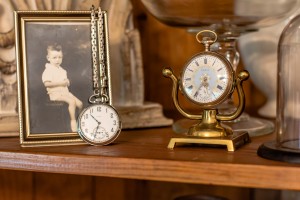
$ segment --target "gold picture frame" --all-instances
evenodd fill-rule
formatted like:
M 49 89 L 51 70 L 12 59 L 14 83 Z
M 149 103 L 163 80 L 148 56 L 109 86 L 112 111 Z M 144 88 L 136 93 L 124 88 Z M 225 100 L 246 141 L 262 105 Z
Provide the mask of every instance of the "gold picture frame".
M 67 77 L 69 81 L 68 90 L 78 101 L 82 103 L 83 108 L 87 106 L 89 97 L 93 94 L 92 75 L 91 28 L 90 24 L 91 16 L 91 11 L 15 11 L 16 48 L 17 60 L 18 98 L 20 129 L 20 142 L 22 147 L 35 146 L 70 145 L 83 143 L 76 131 L 72 130 L 72 122 L 70 108 L 70 104 L 56 100 L 53 96 L 48 87 L 45 86 L 45 80 L 44 76 L 45 68 L 49 67 L 48 63 L 52 64 L 51 59 L 52 54 L 49 53 L 49 45 L 54 44 L 60 46 L 62 50 L 56 50 L 62 53 L 62 62 L 60 65 L 67 73 Z M 102 11 L 103 13 L 106 60 L 107 68 L 110 69 L 108 55 L 108 41 L 107 18 L 106 12 Z M 79 114 L 80 110 L 76 109 L 76 119 Z M 77 108 L 79 108 L 79 103 L 75 100 Z

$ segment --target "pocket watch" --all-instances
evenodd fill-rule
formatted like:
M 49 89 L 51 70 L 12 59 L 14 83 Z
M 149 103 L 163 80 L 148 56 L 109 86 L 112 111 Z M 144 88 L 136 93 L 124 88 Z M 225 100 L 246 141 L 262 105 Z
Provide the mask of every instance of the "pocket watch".
M 111 143 L 117 138 L 121 131 L 121 121 L 117 111 L 112 105 L 111 91 L 110 70 L 108 59 L 108 50 L 107 19 L 106 12 L 101 11 L 100 7 L 97 13 L 93 7 L 92 6 L 91 15 L 91 33 L 92 55 L 93 67 L 92 65 L 93 79 L 93 88 L 94 94 L 90 96 L 89 101 L 92 105 L 85 108 L 79 115 L 77 123 L 79 136 L 88 143 L 94 145 L 106 145 Z M 95 16 L 98 14 L 98 17 Z
M 249 75 L 247 71 L 240 72 L 236 78 L 232 65 L 223 55 L 209 50 L 211 44 L 217 41 L 217 35 L 215 32 L 208 30 L 204 30 L 199 32 L 196 36 L 197 41 L 205 46 L 205 50 L 192 57 L 183 68 L 182 73 L 179 79 L 174 75 L 172 69 L 168 68 L 163 69 L 163 75 L 173 81 L 172 94 L 173 103 L 178 111 L 186 118 L 194 120 L 200 120 L 196 124 L 190 127 L 187 133 L 184 134 L 184 137 L 172 138 L 169 143 L 168 148 L 174 149 L 176 143 L 191 143 L 221 145 L 226 145 L 229 152 L 230 151 L 234 151 L 237 147 L 250 141 L 248 133 L 244 132 L 235 133 L 228 127 L 222 126 L 221 121 L 230 121 L 240 116 L 243 111 L 245 104 L 245 96 L 242 86 L 242 82 L 248 79 Z M 237 108 L 234 112 L 227 114 L 220 114 L 218 111 L 218 105 L 219 105 L 230 97 L 235 89 L 237 89 L 239 104 Z M 192 114 L 184 110 L 180 105 L 178 99 L 178 90 L 180 90 L 188 100 L 197 105 L 202 109 L 202 113 L 198 114 Z
M 184 67 L 181 79 L 181 87 L 183 92 L 188 99 L 193 102 L 201 106 L 206 108 L 215 106 L 225 101 L 232 92 L 233 86 L 233 79 L 234 73 L 232 68 L 229 62 L 223 57 L 216 53 L 212 52 L 203 52 L 194 56 Z
M 87 142 L 94 145 L 100 145 L 98 144 L 104 145 L 108 144 L 114 141 L 118 136 L 121 131 L 121 122 L 117 112 L 113 107 L 105 104 L 95 104 L 88 107 L 80 114 L 78 124 L 78 131 L 82 139 Z

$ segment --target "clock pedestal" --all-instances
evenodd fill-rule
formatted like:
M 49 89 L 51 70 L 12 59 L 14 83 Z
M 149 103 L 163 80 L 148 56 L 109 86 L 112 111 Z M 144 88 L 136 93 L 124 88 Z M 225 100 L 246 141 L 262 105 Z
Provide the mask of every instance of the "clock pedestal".
M 180 81 L 173 73 L 172 69 L 168 68 L 163 69 L 163 75 L 166 77 L 171 79 L 173 83 L 172 92 L 172 96 L 173 102 L 177 110 L 185 117 L 191 120 L 200 120 L 199 123 L 190 127 L 187 133 L 184 133 L 181 137 L 171 138 L 168 148 L 173 149 L 177 143 L 186 143 L 208 145 L 226 145 L 229 152 L 230 151 L 235 151 L 237 147 L 251 141 L 250 140 L 248 132 L 233 132 L 233 130 L 220 122 L 231 121 L 239 117 L 243 112 L 245 105 L 245 96 L 242 83 L 249 78 L 249 73 L 246 71 L 241 71 L 237 77 L 234 75 L 231 63 L 226 61 L 221 55 L 209 51 L 209 45 L 215 41 L 206 38 L 201 42 L 198 38 L 198 34 L 205 32 L 205 31 L 198 33 L 196 37 L 199 42 L 205 44 L 205 52 L 199 53 L 190 60 L 184 69 L 182 77 Z M 235 89 L 237 89 L 239 104 L 234 112 L 226 114 L 218 113 L 217 107 L 231 95 Z M 191 102 L 198 104 L 204 111 L 200 114 L 194 114 L 186 112 L 180 105 L 178 99 L 178 92 L 180 89 Z M 203 92 L 199 91 L 202 87 L 206 87 Z M 210 57 L 214 57 L 214 59 L 210 59 Z M 220 72 L 224 70 L 224 74 Z
M 227 150 L 230 151 L 234 151 L 239 147 L 251 141 L 248 133 L 246 132 L 235 132 L 232 134 L 227 136 L 221 137 L 212 138 L 204 137 L 188 136 L 190 137 L 181 137 L 171 138 L 167 148 L 172 149 L 176 146 L 175 145 L 180 143 L 183 144 L 200 144 L 204 146 L 211 146 L 215 147 L 222 146 L 227 146 Z
M 217 112 L 217 110 L 203 110 L 202 116 L 202 120 L 197 124 L 190 127 L 188 132 L 187 135 L 188 136 L 207 137 L 211 138 L 220 137 L 225 137 L 232 134 L 232 130 L 228 128 L 223 127 L 216 118 Z
M 250 141 L 249 133 L 245 132 L 233 132 L 230 128 L 220 124 L 220 123 L 217 119 L 217 110 L 213 109 L 209 110 L 203 110 L 202 119 L 199 123 L 189 128 L 189 131 L 184 135 L 189 137 L 183 137 L 171 138 L 168 147 L 169 149 L 173 149 L 177 143 L 190 144 L 194 144 L 211 145 L 215 146 L 220 145 L 226 145 L 228 151 L 235 151 L 237 147 L 238 147 Z

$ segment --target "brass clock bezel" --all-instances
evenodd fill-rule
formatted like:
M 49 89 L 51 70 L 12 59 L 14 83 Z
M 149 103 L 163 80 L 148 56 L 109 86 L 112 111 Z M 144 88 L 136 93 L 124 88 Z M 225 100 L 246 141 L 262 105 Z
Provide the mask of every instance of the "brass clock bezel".
M 218 53 L 210 51 L 205 51 L 194 55 L 189 61 L 185 64 L 180 77 L 180 88 L 185 97 L 192 102 L 197 105 L 204 109 L 208 108 L 212 108 L 220 104 L 226 100 L 232 94 L 234 87 L 234 80 L 235 74 L 231 64 L 226 58 Z M 188 66 L 194 59 L 200 56 L 206 56 L 204 55 L 208 55 L 216 57 L 223 62 L 228 72 L 228 79 L 229 77 L 228 83 L 223 94 L 215 100 L 211 102 L 207 103 L 202 103 L 198 102 L 193 99 L 186 93 L 185 88 L 183 84 L 183 77 Z

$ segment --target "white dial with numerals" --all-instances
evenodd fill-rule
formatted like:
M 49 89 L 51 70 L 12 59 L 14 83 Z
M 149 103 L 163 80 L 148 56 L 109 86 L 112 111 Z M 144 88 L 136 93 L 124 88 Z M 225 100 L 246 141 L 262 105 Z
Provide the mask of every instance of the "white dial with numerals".
M 93 145 L 106 145 L 112 142 L 116 139 L 119 134 L 121 130 L 121 122 L 118 114 L 114 108 L 109 105 L 103 104 L 96 104 L 86 108 L 81 113 L 78 119 L 78 132 L 81 138 L 85 141 Z
M 195 56 L 188 62 L 183 71 L 182 78 L 182 88 L 184 93 L 189 99 L 195 103 L 200 104 L 211 106 L 219 103 L 223 101 L 228 95 L 232 87 L 233 73 L 232 67 L 229 62 L 225 59 L 221 57 L 216 53 L 210 52 L 205 52 L 199 54 Z

